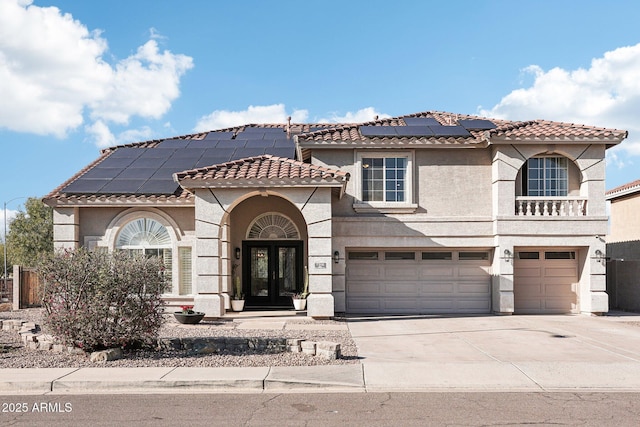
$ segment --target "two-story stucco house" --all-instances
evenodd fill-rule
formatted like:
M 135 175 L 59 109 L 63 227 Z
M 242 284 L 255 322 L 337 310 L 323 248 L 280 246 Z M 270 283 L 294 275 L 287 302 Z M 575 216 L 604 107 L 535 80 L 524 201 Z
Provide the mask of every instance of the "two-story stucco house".
M 336 312 L 404 314 L 457 313 L 602 313 L 608 311 L 604 267 L 597 255 L 603 253 L 607 222 L 605 207 L 605 150 L 626 138 L 626 131 L 539 120 L 516 122 L 437 112 L 427 112 L 357 124 L 253 125 L 109 148 L 100 157 L 44 198 L 54 209 L 55 246 L 59 248 L 81 247 L 135 250 L 162 256 L 171 273 L 170 301 L 191 301 L 211 318 L 224 316 L 233 292 L 232 275 L 240 278 L 248 307 L 290 307 L 289 294 L 301 290 L 306 268 L 309 280 L 308 315 L 317 318 L 332 317 Z

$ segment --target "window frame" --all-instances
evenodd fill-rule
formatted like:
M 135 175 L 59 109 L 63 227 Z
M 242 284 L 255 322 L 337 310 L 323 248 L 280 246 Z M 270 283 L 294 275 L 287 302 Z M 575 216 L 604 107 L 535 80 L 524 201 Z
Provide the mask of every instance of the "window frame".
M 414 201 L 414 160 L 415 154 L 414 150 L 374 151 L 363 150 L 355 152 L 355 160 L 354 160 L 356 176 L 355 183 L 356 189 L 353 207 L 356 212 L 407 213 L 413 212 L 418 208 Z M 404 201 L 364 201 L 364 189 L 363 159 L 366 158 L 379 158 L 383 159 L 398 158 L 405 158 L 404 193 Z M 386 167 L 383 163 L 383 182 L 386 182 Z M 383 188 L 383 197 L 386 197 L 386 192 Z
M 569 194 L 569 158 L 559 155 L 546 155 L 544 156 L 535 156 L 528 158 L 525 162 L 522 179 L 523 195 L 527 197 L 567 197 Z M 542 183 L 543 188 L 539 188 L 535 190 L 530 190 L 531 174 L 531 169 L 530 162 L 533 160 L 543 160 L 543 164 L 542 168 L 534 168 L 542 173 L 542 177 L 536 180 Z M 556 173 L 563 168 L 558 168 L 558 161 L 555 168 L 547 168 L 547 159 L 552 159 L 561 160 L 564 164 L 564 189 L 560 189 L 562 194 L 558 194 L 557 182 L 561 182 Z M 550 184 L 555 181 L 556 183 L 555 188 Z M 543 193 L 534 195 L 533 196 L 532 192 Z M 557 194 L 548 194 L 553 192 Z

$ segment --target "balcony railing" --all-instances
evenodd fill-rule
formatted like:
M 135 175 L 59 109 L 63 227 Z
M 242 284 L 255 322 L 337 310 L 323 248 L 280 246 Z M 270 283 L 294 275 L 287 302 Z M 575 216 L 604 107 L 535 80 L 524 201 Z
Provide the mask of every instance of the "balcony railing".
M 516 199 L 516 215 L 521 216 L 585 216 L 586 212 L 587 198 L 578 196 L 562 197 L 541 197 L 519 196 Z

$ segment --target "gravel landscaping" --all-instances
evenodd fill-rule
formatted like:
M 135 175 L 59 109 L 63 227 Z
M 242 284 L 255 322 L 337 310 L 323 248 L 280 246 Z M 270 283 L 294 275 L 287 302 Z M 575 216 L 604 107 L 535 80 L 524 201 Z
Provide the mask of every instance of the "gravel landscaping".
M 204 321 L 196 325 L 181 325 L 171 315 L 167 315 L 165 323 L 160 332 L 160 338 L 219 337 L 260 337 L 295 338 L 316 341 L 328 341 L 340 343 L 342 356 L 335 360 L 299 353 L 287 352 L 272 354 L 255 351 L 238 354 L 191 354 L 184 350 L 161 351 L 139 350 L 126 352 L 123 359 L 101 363 L 91 362 L 87 355 L 76 355 L 51 351 L 31 350 L 26 349 L 17 333 L 0 330 L 0 368 L 69 368 L 92 367 L 245 367 L 268 366 L 302 366 L 359 363 L 356 347 L 348 330 L 319 330 L 299 329 L 301 324 L 335 327 L 346 323 L 339 320 L 288 320 L 282 329 L 243 329 L 241 321 Z M 0 319 L 18 319 L 42 324 L 42 309 L 27 309 L 25 310 L 0 312 Z

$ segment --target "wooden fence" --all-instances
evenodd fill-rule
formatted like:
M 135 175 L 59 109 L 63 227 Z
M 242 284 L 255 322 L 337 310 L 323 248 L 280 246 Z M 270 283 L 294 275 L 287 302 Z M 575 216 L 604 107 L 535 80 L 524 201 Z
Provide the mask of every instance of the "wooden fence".
M 14 286 L 19 286 L 19 308 L 41 307 L 42 303 L 42 299 L 43 285 L 39 276 L 34 268 L 18 267 L 14 269 L 14 281 L 16 277 L 16 271 L 18 274 L 19 280 L 14 282 Z M 14 308 L 15 306 L 15 298 L 16 296 L 14 291 Z

